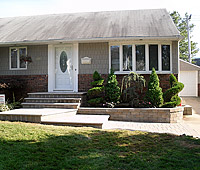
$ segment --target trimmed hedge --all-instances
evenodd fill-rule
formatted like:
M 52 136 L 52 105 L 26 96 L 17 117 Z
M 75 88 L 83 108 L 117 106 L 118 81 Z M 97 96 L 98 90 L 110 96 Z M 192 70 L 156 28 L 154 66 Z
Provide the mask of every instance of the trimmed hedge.
M 91 106 L 101 106 L 103 104 L 104 96 L 104 89 L 105 89 L 103 85 L 104 80 L 103 79 L 100 74 L 96 71 L 93 74 L 93 79 L 94 81 L 90 84 L 94 87 L 90 89 L 89 88 L 87 95 L 88 100 L 88 104 Z
M 179 92 L 182 91 L 183 87 L 184 89 L 184 84 L 177 81 L 176 77 L 172 74 L 170 76 L 170 84 L 171 88 L 166 91 L 163 95 L 164 101 L 164 103 L 162 107 L 168 107 L 166 108 L 175 107 L 179 105 L 180 105 L 181 101 L 180 97 L 178 95 Z

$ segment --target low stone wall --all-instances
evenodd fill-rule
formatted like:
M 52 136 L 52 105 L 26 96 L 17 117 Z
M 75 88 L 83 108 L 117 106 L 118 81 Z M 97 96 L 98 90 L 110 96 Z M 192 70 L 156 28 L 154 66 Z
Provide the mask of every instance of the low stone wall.
M 182 106 L 184 107 L 183 115 L 192 115 L 192 107 L 193 106 L 187 105 Z
M 105 114 L 110 115 L 110 119 L 108 120 L 126 121 L 139 122 L 143 122 L 162 123 L 177 123 L 181 121 L 183 117 L 183 107 L 169 108 L 84 108 L 80 107 L 77 113 L 78 114 L 102 114 L 102 115 Z

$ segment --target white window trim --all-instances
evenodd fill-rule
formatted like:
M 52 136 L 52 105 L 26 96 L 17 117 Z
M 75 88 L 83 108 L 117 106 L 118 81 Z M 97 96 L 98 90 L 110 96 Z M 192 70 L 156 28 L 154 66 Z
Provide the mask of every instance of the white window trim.
M 151 74 L 151 72 L 153 71 L 149 70 L 149 45 L 158 45 L 158 71 L 155 71 L 159 74 L 171 74 L 172 72 L 172 42 L 162 42 L 152 41 L 146 42 L 142 41 L 144 42 L 109 42 L 109 71 L 110 73 L 111 65 L 111 46 L 119 46 L 120 48 L 120 54 L 119 58 L 120 62 L 120 71 L 115 71 L 115 74 L 128 74 L 131 72 L 135 72 L 141 74 Z M 145 65 L 146 71 L 136 71 L 136 60 L 135 49 L 135 45 L 145 45 Z M 122 50 L 123 45 L 132 45 L 132 54 L 133 70 L 131 71 L 123 71 L 123 48 Z M 170 45 L 170 71 L 162 71 L 162 51 L 161 46 L 163 45 Z
M 9 50 L 9 69 L 12 70 L 27 70 L 27 64 L 26 62 L 26 67 L 24 68 L 20 68 L 20 64 L 19 51 L 20 48 L 25 48 L 26 50 L 26 56 L 27 54 L 27 47 L 10 47 Z M 17 68 L 11 68 L 11 49 L 17 49 Z

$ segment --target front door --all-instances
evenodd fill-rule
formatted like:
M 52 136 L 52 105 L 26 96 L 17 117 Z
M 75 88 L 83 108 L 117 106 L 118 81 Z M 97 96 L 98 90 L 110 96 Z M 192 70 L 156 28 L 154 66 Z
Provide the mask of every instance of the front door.
M 66 46 L 68 47 L 56 47 L 55 50 L 55 90 L 60 91 L 73 91 L 73 70 L 72 53 L 72 47 L 70 46 Z

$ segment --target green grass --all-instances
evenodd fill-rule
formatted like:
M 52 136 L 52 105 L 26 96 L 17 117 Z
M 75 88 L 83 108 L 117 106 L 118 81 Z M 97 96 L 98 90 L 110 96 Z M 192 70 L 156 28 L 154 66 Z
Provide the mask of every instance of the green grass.
M 188 136 L 178 136 L 166 134 L 159 134 L 135 131 L 115 130 L 99 130 L 91 128 L 78 128 L 59 126 L 54 126 L 34 124 L 13 122 L 6 122 L 0 121 L 0 170 L 6 170 L 13 169 L 22 170 L 35 169 L 39 170 L 54 169 L 79 169 L 92 170 L 99 169 L 103 170 L 122 169 L 152 169 L 178 169 L 200 169 L 200 139 L 196 139 Z

